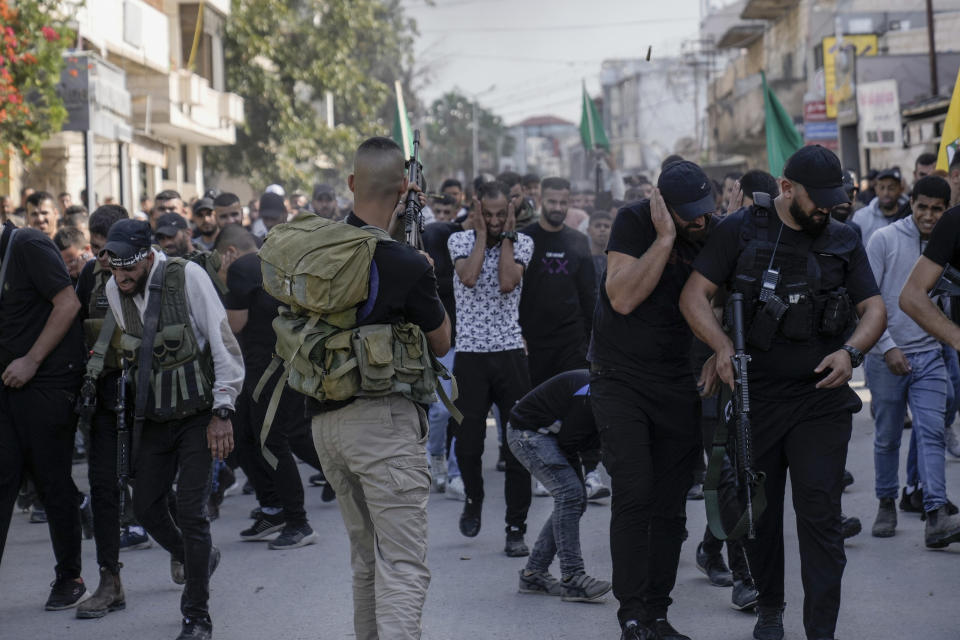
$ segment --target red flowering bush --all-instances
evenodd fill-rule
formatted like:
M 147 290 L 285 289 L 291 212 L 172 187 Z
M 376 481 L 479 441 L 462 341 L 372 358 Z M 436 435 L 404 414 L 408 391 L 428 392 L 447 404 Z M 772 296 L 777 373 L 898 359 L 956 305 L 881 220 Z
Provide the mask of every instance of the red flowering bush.
M 64 13 L 65 4 L 56 0 L 18 0 L 14 5 L 8 0 L 0 0 L 0 149 L 12 147 L 25 158 L 36 154 L 44 140 L 60 129 L 67 114 L 57 90 L 63 63 L 62 53 L 73 35 L 66 22 L 69 16 Z

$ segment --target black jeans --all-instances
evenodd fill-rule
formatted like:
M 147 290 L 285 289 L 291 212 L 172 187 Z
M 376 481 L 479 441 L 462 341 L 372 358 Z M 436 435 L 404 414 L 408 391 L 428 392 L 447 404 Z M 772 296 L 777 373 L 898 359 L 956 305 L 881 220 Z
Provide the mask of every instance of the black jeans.
M 842 577 L 846 562 L 841 527 L 841 505 L 842 479 L 852 427 L 852 410 L 830 408 L 819 398 L 831 392 L 819 392 L 803 401 L 769 402 L 754 398 L 751 406 L 754 429 L 754 467 L 766 473 L 767 508 L 757 523 L 757 538 L 744 544 L 759 594 L 758 605 L 775 607 L 784 605 L 784 492 L 788 467 L 796 517 L 804 594 L 803 617 L 807 638 L 833 638 L 839 611 Z
M 451 419 L 449 427 L 456 435 L 455 451 L 463 479 L 466 496 L 472 500 L 482 501 L 484 497 L 482 470 L 482 457 L 486 432 L 486 420 L 492 404 L 496 404 L 501 414 L 501 430 L 505 428 L 512 408 L 530 388 L 526 356 L 519 350 L 483 353 L 456 352 L 453 369 L 459 386 L 459 396 L 455 403 L 465 418 L 459 426 Z M 506 445 L 505 433 L 500 433 L 504 441 L 506 518 L 507 527 L 518 527 L 525 532 L 527 515 L 531 502 L 531 477 L 529 472 L 516 458 Z
M 252 392 L 263 372 L 250 371 L 238 401 L 235 430 L 238 454 L 242 467 L 249 478 L 261 507 L 283 507 L 287 526 L 302 526 L 308 522 L 304 506 L 304 490 L 294 454 L 320 471 L 320 463 L 312 438 L 309 419 L 304 412 L 304 397 L 288 387 L 284 388 L 266 443 L 268 448 L 278 460 L 277 469 L 272 468 L 262 455 L 260 434 L 277 375 L 266 384 L 258 401 L 254 401 Z
M 638 378 L 625 372 L 594 367 L 591 377 L 592 405 L 603 447 L 603 461 L 612 481 L 612 510 L 610 532 L 614 594 L 620 602 L 618 616 L 622 626 L 628 620 L 651 621 L 665 615 L 672 601 L 669 596 L 675 583 L 685 523 L 685 497 L 692 484 L 696 456 L 702 452 L 699 426 L 700 404 L 692 379 L 669 382 Z
M 146 422 L 143 428 L 135 465 L 137 481 L 134 497 L 134 511 L 142 526 L 175 559 L 184 562 L 186 584 L 181 601 L 181 610 L 184 618 L 208 617 L 209 579 L 209 561 L 211 550 L 210 524 L 205 510 L 209 497 L 212 460 L 206 433 L 212 414 L 208 411 L 181 420 L 166 423 Z M 177 523 L 173 520 L 168 505 L 167 494 L 176 477 L 176 497 Z
M 56 562 L 56 576 L 61 579 L 75 579 L 81 576 L 81 534 L 79 510 L 80 494 L 72 478 L 72 460 L 77 419 L 74 409 L 76 396 L 73 389 L 35 388 L 29 384 L 20 389 L 12 389 L 0 383 L 0 560 L 2 557 L 16 499 L 24 473 L 28 473 L 35 482 L 39 498 L 46 510 L 50 535 Z

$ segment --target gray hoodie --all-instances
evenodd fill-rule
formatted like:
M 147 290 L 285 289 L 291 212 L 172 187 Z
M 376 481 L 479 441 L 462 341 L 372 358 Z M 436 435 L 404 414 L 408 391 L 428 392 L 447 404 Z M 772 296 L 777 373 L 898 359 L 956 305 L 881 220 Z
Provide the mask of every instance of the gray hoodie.
M 922 241 L 912 216 L 897 221 L 875 231 L 867 244 L 867 255 L 887 310 L 887 327 L 875 347 L 871 350 L 871 354 L 882 355 L 897 346 L 905 353 L 916 353 L 941 348 L 938 342 L 900 309 L 899 298 L 902 289 L 910 273 L 926 245 L 926 241 Z
M 864 246 L 868 246 L 870 240 L 873 234 L 878 230 L 886 227 L 896 221 L 896 214 L 892 217 L 886 217 L 879 207 L 879 199 L 874 197 L 868 205 L 854 212 L 851 218 L 852 221 L 860 227 Z

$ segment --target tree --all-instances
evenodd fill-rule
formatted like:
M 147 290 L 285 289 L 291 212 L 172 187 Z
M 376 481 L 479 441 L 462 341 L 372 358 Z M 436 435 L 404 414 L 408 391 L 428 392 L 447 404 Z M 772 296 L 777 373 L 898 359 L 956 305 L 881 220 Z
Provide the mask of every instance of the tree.
M 348 173 L 357 144 L 370 135 L 389 135 L 393 83 L 396 78 L 404 78 L 412 64 L 412 45 L 416 24 L 405 16 L 399 0 L 232 0 L 232 14 L 225 31 L 225 59 L 228 88 L 245 99 L 245 123 L 238 128 L 235 146 L 206 149 L 206 164 L 212 169 L 249 177 L 259 187 L 275 181 L 289 187 L 308 188 L 324 174 L 323 165 L 331 165 L 339 178 Z M 328 128 L 322 107 L 327 91 L 334 97 L 336 127 Z
M 461 171 L 472 180 L 473 162 L 472 156 L 473 116 L 473 102 L 469 97 L 455 90 L 445 94 L 431 104 L 427 115 L 425 128 L 427 140 L 424 145 L 424 166 L 434 180 L 441 180 L 445 177 L 452 176 Z M 479 137 L 478 144 L 481 157 L 493 158 L 495 163 L 497 156 L 511 155 L 515 141 L 507 134 L 502 119 L 478 104 Z M 479 170 L 496 173 L 496 167 L 481 163 Z
M 0 152 L 13 148 L 22 158 L 29 160 L 35 157 L 44 141 L 60 129 L 67 113 L 57 89 L 63 64 L 63 50 L 74 35 L 66 24 L 70 11 L 64 11 L 64 3 L 53 0 L 23 0 L 12 4 L 6 0 L 0 0 Z M 0 178 L 7 176 L 7 168 L 0 165 Z M 66 9 L 73 9 L 72 5 L 66 4 Z

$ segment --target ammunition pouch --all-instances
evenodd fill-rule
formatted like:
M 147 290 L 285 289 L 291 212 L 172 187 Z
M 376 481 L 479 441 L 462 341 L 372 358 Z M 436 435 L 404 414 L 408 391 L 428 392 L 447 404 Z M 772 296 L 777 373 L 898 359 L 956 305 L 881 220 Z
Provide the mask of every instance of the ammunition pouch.
M 854 306 L 851 299 L 844 288 L 829 292 L 821 296 L 823 307 L 819 322 L 818 331 L 822 336 L 833 337 L 842 335 L 847 329 L 851 322 Z

